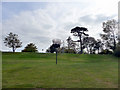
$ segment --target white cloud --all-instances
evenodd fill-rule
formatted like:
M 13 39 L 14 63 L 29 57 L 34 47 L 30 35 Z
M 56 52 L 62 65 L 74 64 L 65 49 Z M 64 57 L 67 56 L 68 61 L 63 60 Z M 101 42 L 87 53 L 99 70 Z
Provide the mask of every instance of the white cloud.
M 93 0 L 94 2 L 89 4 L 89 1 L 78 3 L 50 3 L 44 8 L 31 11 L 23 11 L 18 14 L 17 13 L 11 18 L 3 21 L 3 36 L 6 36 L 10 31 L 19 35 L 19 37 L 23 43 L 23 45 L 22 50 L 28 43 L 32 42 L 35 43 L 39 50 L 40 52 L 42 48 L 43 49 L 47 49 L 50 45 L 52 41 L 52 39 L 57 38 L 59 38 L 66 41 L 66 38 L 70 35 L 70 30 L 76 26 L 84 26 L 88 28 L 90 35 L 97 37 L 98 37 L 98 35 L 101 31 L 101 23 L 105 20 L 112 18 L 114 18 L 113 16 L 114 14 L 116 18 L 116 11 L 115 9 L 111 10 L 112 11 L 114 10 L 114 12 L 107 12 L 105 4 L 101 7 L 99 7 L 103 4 L 101 2 L 100 5 L 97 4 L 100 3 Z M 11 50 L 9 49 L 3 45 L 3 50 Z M 19 52 L 22 49 L 18 49 Z M 94 7 L 93 5 L 96 3 L 96 4 Z M 109 5 L 108 7 L 110 7 Z M 99 6 L 96 6 L 97 5 Z M 96 7 L 98 8 L 95 8 Z

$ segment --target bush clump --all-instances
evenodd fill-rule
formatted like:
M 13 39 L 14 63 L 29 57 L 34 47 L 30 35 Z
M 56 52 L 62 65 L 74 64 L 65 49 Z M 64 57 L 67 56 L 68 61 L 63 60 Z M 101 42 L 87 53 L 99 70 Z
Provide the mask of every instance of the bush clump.
M 113 52 L 107 49 L 104 50 L 98 54 L 113 54 Z
M 116 57 L 120 57 L 120 46 L 118 46 L 114 52 L 114 54 Z
M 75 53 L 77 52 L 73 49 L 65 49 L 65 53 Z

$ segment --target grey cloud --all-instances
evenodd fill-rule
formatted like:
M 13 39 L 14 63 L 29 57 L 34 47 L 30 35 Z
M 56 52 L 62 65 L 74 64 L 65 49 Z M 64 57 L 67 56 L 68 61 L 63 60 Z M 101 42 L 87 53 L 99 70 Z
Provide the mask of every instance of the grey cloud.
M 52 40 L 48 37 L 42 36 L 32 36 L 34 37 L 30 37 L 33 39 L 39 41 L 39 43 L 47 44 L 47 43 L 51 41 Z
M 51 29 L 53 26 L 49 24 L 43 24 L 43 28 L 47 29 Z
M 83 22 L 88 23 L 95 21 L 91 18 L 91 15 L 86 15 L 84 16 L 83 16 L 79 18 L 79 22 Z
M 100 23 L 110 19 L 112 19 L 117 15 L 108 16 L 110 17 L 103 15 L 96 15 L 97 19 L 96 18 L 96 22 Z
M 77 26 L 82 26 L 79 22 L 75 23 L 69 22 L 64 24 L 64 28 L 65 30 L 69 30 L 69 31 L 73 28 Z
M 102 14 L 97 15 L 86 15 L 79 18 L 79 22 L 83 22 L 87 24 L 100 24 L 105 21 L 111 19 L 112 19 L 117 15 L 109 16 L 109 17 Z M 93 16 L 94 18 L 91 17 Z

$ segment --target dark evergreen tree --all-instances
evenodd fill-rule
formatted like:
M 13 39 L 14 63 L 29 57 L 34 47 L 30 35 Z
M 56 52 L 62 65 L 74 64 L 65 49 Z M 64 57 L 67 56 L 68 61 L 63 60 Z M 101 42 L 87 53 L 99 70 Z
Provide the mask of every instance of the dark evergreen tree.
M 83 46 L 82 40 L 83 36 L 87 36 L 89 35 L 84 32 L 88 31 L 88 29 L 84 27 L 76 27 L 72 29 L 71 32 L 72 33 L 74 34 L 72 35 L 79 37 L 79 40 L 78 40 L 80 43 L 80 51 L 81 49 L 80 53 L 82 54 L 83 52 L 83 48 L 82 44 Z

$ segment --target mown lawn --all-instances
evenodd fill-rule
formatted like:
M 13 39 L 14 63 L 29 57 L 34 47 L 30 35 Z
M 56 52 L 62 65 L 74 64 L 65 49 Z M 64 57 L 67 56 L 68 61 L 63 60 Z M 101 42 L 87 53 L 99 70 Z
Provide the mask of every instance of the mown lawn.
M 58 63 L 56 66 L 55 59 L 55 54 L 50 54 L 30 53 L 3 53 L 2 56 L 2 84 L 3 88 L 117 88 L 118 86 L 118 58 L 115 57 L 111 55 L 88 55 L 70 54 L 58 54 Z

